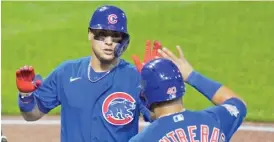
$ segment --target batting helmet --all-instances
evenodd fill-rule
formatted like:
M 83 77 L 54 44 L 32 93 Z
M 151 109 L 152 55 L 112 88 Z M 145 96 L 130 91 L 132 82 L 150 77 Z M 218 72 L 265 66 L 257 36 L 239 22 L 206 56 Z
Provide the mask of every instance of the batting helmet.
M 171 61 L 167 59 L 161 58 L 157 59 L 152 60 L 146 64 L 144 66 L 141 71 L 142 82 L 143 88 L 143 92 L 142 94 L 145 99 L 146 103 L 146 104 L 149 108 L 152 103 L 158 103 L 166 101 L 173 100 L 179 98 L 183 96 L 185 92 L 185 87 L 183 78 L 177 66 Z
M 130 39 L 130 37 L 127 30 L 127 19 L 126 15 L 120 8 L 113 6 L 106 5 L 104 6 L 98 7 L 93 14 L 89 24 L 89 29 L 98 29 L 114 31 L 123 33 L 125 36 L 122 42 L 118 44 L 115 48 L 115 56 L 118 57 L 125 51 L 129 43 Z

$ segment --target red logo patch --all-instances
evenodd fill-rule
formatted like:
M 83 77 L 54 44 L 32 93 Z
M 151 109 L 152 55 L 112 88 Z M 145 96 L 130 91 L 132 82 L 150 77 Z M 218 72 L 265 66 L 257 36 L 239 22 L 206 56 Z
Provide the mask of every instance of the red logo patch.
M 104 100 L 102 107 L 102 113 L 106 121 L 114 125 L 125 125 L 131 122 L 134 118 L 134 114 L 133 110 L 135 110 L 136 106 L 135 102 L 136 102 L 132 96 L 124 92 L 115 92 L 111 94 Z

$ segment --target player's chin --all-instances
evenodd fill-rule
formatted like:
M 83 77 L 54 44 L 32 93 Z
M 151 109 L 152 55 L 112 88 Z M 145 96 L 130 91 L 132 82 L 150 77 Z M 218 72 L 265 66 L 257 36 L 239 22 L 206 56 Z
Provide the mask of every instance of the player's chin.
M 110 54 L 105 54 L 101 56 L 101 61 L 106 62 L 112 62 L 115 58 L 116 57 L 112 54 L 108 55 Z

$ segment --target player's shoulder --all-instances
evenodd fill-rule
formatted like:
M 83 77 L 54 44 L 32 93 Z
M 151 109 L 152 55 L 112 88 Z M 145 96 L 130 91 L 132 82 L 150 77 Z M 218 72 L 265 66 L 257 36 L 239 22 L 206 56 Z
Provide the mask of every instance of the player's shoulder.
M 58 65 L 56 69 L 66 69 L 73 66 L 73 67 L 76 66 L 78 67 L 84 64 L 86 64 L 84 65 L 88 64 L 91 57 L 89 56 L 85 56 L 87 57 L 83 57 L 74 59 L 66 60 L 62 62 Z
M 134 65 L 123 59 L 121 59 L 119 65 L 118 64 L 116 74 L 118 78 L 119 78 L 123 77 L 125 80 L 125 82 L 129 81 L 130 82 L 137 82 L 139 83 L 141 79 L 141 76 L 137 69 Z M 125 77 L 126 75 L 126 79 Z
M 153 135 L 152 133 L 155 126 L 157 120 L 155 121 L 149 125 L 143 128 L 143 130 L 133 137 L 131 138 L 129 142 L 135 142 L 148 141 L 147 139 L 152 137 Z
M 119 62 L 118 68 L 120 71 L 125 72 L 132 74 L 135 74 L 133 75 L 138 74 L 139 74 L 137 70 L 136 66 L 135 66 L 129 62 L 123 59 L 120 59 L 120 64 Z
M 77 70 L 80 69 L 85 68 L 83 67 L 87 68 L 89 61 L 91 57 L 89 56 L 85 57 L 83 57 L 75 59 L 66 60 L 62 62 L 53 69 L 52 73 L 57 73 L 57 75 L 61 75 L 65 73 L 63 72 L 71 71 L 77 69 Z
M 160 118 L 161 119 L 158 119 L 154 121 L 148 125 L 145 126 L 147 127 L 144 127 L 142 131 L 138 133 L 135 137 L 133 137 L 131 142 L 135 142 L 148 141 L 155 141 L 153 140 L 157 139 L 158 135 L 155 135 L 155 131 L 159 131 L 157 132 L 161 133 L 161 130 L 164 130 L 164 128 L 162 128 L 166 121 Z
M 144 132 L 141 132 L 137 134 L 130 139 L 129 142 L 137 142 L 144 141 L 143 138 L 144 138 L 143 133 Z
M 247 109 L 245 104 L 244 103 L 244 102 L 239 99 L 235 98 L 230 98 L 232 99 L 229 99 L 222 104 L 210 107 L 202 111 L 204 113 L 210 114 L 212 116 L 217 119 L 218 119 L 218 116 L 224 114 L 224 113 L 228 113 L 232 116 L 238 117 L 240 113 L 241 116 L 245 117 L 247 113 Z
M 91 57 L 89 56 L 85 56 L 87 57 L 83 57 L 74 59 L 67 60 L 61 63 L 61 66 L 65 66 L 76 65 L 89 62 Z
M 203 123 L 214 123 L 218 121 L 218 119 L 214 113 L 207 112 L 206 110 L 192 110 L 188 109 L 184 112 L 183 113 L 183 120 L 185 116 L 186 119 L 187 117 L 189 121 L 190 119 L 190 122 L 195 121 Z M 177 117 L 176 117 L 172 119 L 177 119 Z

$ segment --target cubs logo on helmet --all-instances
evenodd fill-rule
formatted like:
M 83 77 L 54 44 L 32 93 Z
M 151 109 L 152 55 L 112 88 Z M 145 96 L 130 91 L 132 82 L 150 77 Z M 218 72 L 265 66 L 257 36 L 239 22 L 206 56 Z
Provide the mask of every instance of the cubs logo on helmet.
M 106 121 L 114 125 L 125 125 L 131 122 L 134 118 L 133 119 L 134 115 L 133 110 L 135 110 L 136 106 L 135 102 L 136 102 L 134 98 L 130 95 L 124 92 L 114 92 L 105 99 L 102 106 L 102 113 Z
M 116 24 L 118 22 L 117 18 L 118 18 L 116 14 L 110 14 L 108 17 L 108 23 L 111 24 Z

